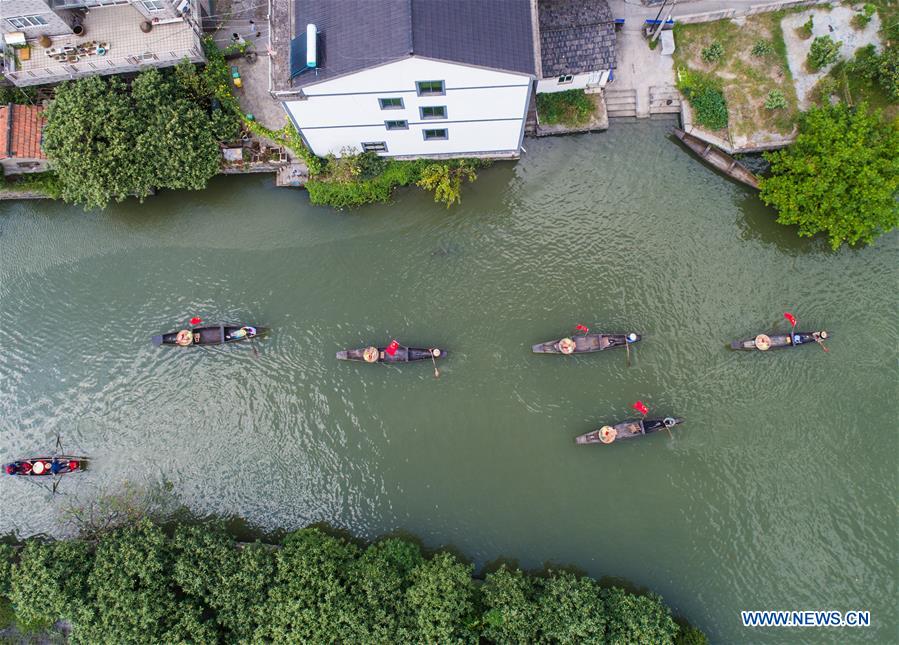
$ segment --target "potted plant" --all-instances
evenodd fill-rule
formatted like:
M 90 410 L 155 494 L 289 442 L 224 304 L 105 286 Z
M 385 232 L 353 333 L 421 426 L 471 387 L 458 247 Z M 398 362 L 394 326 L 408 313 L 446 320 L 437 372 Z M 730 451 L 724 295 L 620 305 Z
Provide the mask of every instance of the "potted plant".
M 152 23 L 149 21 L 144 20 L 146 21 L 141 22 L 140 25 L 140 30 L 144 33 L 149 33 L 152 29 Z
M 52 44 L 51 38 L 47 35 L 43 35 L 39 37 L 38 42 L 42 48 L 50 48 Z

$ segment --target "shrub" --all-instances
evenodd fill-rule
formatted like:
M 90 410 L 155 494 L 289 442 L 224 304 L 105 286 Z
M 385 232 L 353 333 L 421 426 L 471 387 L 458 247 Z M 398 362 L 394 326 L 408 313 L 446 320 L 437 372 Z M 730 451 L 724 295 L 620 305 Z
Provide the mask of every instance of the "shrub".
M 501 643 L 528 643 L 537 641 L 537 625 L 535 621 L 537 609 L 535 601 L 536 587 L 534 580 L 519 570 L 510 570 L 503 566 L 500 570 L 487 575 L 482 590 L 483 605 L 485 610 L 483 636 L 491 641 Z
M 899 102 L 899 44 L 895 44 L 885 49 L 879 60 L 880 64 L 878 79 L 880 86 L 887 94 L 892 102 Z
M 871 21 L 876 10 L 876 6 L 870 3 L 866 3 L 861 12 L 855 14 L 851 21 L 853 27 L 860 30 L 865 28 Z
M 561 92 L 537 94 L 537 111 L 541 122 L 548 125 L 561 124 L 574 127 L 585 124 L 589 121 L 596 109 L 595 103 L 583 90 L 575 89 Z
M 774 53 L 774 47 L 770 40 L 761 39 L 756 41 L 752 48 L 751 53 L 754 57 L 763 58 L 769 56 Z
M 773 89 L 768 94 L 764 103 L 764 107 L 769 110 L 782 109 L 787 107 L 787 102 L 783 92 L 777 89 Z
M 880 75 L 881 60 L 874 45 L 871 44 L 858 50 L 853 59 L 847 62 L 847 72 L 852 74 L 861 76 L 867 80 L 876 80 Z
M 436 163 L 427 165 L 423 170 L 417 184 L 421 188 L 434 192 L 434 201 L 445 203 L 447 208 L 461 201 L 461 193 L 463 181 L 473 182 L 477 177 L 474 164 L 465 160 L 458 160 L 445 163 Z
M 806 22 L 796 30 L 798 36 L 803 39 L 806 40 L 812 36 L 813 30 L 813 15 L 811 15 Z
M 691 97 L 690 101 L 696 113 L 696 122 L 714 130 L 725 128 L 728 123 L 728 114 L 726 101 L 722 92 L 717 88 L 710 86 L 704 86 Z
M 828 233 L 832 248 L 837 249 L 843 243 L 868 243 L 899 225 L 899 207 L 896 202 L 896 195 L 899 190 L 899 173 L 896 168 L 897 151 L 899 147 L 899 125 L 883 122 L 879 112 L 868 112 L 865 103 L 853 108 L 841 104 L 810 109 L 802 118 L 796 142 L 784 150 L 764 155 L 771 163 L 771 176 L 762 180 L 760 196 L 764 202 L 778 209 L 778 223 L 799 226 L 799 236 L 811 236 L 821 232 Z
M 711 64 L 718 63 L 722 58 L 724 54 L 724 49 L 720 42 L 715 41 L 701 51 L 701 57 L 704 62 Z
M 828 75 L 821 79 L 816 86 L 815 91 L 819 101 L 824 102 L 830 97 L 839 93 L 840 89 L 840 83 L 834 78 Z
M 708 645 L 708 639 L 704 633 L 696 627 L 688 626 L 682 627 L 675 640 L 675 645 Z
M 824 67 L 837 61 L 839 57 L 839 51 L 842 45 L 842 41 L 835 41 L 828 35 L 816 37 L 812 43 L 807 59 L 809 67 L 813 70 L 819 70 Z

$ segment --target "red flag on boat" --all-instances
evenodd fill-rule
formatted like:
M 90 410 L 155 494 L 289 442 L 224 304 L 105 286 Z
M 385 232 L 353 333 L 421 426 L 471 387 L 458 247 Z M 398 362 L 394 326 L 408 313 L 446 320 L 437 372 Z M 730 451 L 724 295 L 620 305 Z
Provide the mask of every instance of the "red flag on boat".
M 203 322 L 201 318 L 197 316 L 190 318 L 190 323 L 191 325 L 195 325 L 199 324 Z
M 390 356 L 394 356 L 400 347 L 400 345 L 397 340 L 392 340 L 389 345 L 385 348 L 385 352 Z
M 581 332 L 585 334 L 589 332 L 589 329 L 585 325 L 579 324 L 577 325 L 576 326 L 576 331 Z
M 794 327 L 796 326 L 797 322 L 796 318 L 789 312 L 785 312 L 784 314 L 784 318 Z
M 637 400 L 632 407 L 642 415 L 645 416 L 649 411 L 648 407 L 641 401 Z

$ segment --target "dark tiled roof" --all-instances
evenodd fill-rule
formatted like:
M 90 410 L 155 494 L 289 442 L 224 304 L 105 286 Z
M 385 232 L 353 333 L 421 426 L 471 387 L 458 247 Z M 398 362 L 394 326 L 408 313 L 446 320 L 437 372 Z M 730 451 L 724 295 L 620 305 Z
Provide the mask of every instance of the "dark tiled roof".
M 538 0 L 542 70 L 544 78 L 613 68 L 617 66 L 615 47 L 616 39 L 612 15 L 606 0 Z
M 309 22 L 316 25 L 320 35 L 321 55 L 319 69 L 301 73 L 293 82 L 293 87 L 300 87 L 403 58 L 412 54 L 454 62 L 534 74 L 534 60 L 530 0 L 294 0 L 294 36 L 302 36 Z
M 414 53 L 422 56 L 498 69 L 531 74 L 535 74 L 530 0 L 411 0 Z

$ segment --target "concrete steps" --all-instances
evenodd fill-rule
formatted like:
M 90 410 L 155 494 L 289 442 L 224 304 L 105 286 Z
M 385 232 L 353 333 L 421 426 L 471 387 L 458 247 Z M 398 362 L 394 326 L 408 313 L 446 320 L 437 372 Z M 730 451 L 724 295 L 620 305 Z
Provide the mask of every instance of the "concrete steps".
M 636 117 L 637 111 L 637 101 L 636 90 L 632 89 L 620 89 L 606 88 L 604 93 L 608 116 L 611 118 L 622 117 Z
M 681 109 L 681 96 L 678 90 L 673 86 L 653 86 L 649 88 L 650 104 L 650 114 L 664 114 L 679 113 Z

